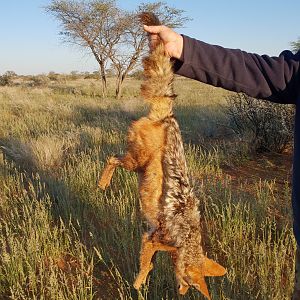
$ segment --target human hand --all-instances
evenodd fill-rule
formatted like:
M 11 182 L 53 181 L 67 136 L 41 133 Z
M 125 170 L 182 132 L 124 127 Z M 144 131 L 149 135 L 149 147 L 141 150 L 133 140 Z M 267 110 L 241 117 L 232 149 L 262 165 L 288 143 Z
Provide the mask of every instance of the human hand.
M 166 54 L 177 59 L 180 59 L 183 49 L 183 37 L 168 27 L 163 25 L 157 26 L 150 26 L 144 25 L 144 30 L 148 32 L 150 35 L 150 48 L 154 46 L 157 42 L 159 38 L 161 39 L 165 47 L 165 50 Z

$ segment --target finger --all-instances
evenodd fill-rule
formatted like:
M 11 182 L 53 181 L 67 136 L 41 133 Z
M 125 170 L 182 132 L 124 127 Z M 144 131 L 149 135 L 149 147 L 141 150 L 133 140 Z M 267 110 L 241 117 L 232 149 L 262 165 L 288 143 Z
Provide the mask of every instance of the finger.
M 148 32 L 149 33 L 154 34 L 158 34 L 162 32 L 165 28 L 166 27 L 162 25 L 158 26 L 150 26 L 144 25 L 144 30 Z
M 154 50 L 155 49 L 157 45 L 160 40 L 159 35 L 157 34 L 148 34 L 148 41 L 150 49 L 150 50 Z
M 152 34 L 148 36 L 148 42 L 150 43 L 154 43 L 154 44 L 158 42 L 160 39 L 158 35 L 156 34 Z

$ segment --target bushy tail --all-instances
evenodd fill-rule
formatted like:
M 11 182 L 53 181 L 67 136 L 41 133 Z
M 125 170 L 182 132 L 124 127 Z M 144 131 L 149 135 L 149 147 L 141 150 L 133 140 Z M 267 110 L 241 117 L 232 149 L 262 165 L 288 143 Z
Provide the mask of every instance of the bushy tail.
M 142 12 L 140 15 L 140 19 L 142 23 L 142 24 L 150 26 L 156 26 L 161 25 L 161 24 L 158 18 L 154 13 L 150 12 Z
M 174 99 L 176 95 L 174 94 L 173 89 L 173 73 L 172 64 L 169 57 L 165 54 L 163 42 L 158 38 L 157 42 L 152 48 L 149 55 L 143 59 L 144 75 L 145 80 L 141 87 L 141 91 L 142 95 L 146 101 L 152 102 L 156 100 L 160 100 L 164 98 Z M 140 19 L 143 24 L 151 26 L 154 25 L 161 25 L 158 19 L 153 13 L 145 12 L 140 15 Z

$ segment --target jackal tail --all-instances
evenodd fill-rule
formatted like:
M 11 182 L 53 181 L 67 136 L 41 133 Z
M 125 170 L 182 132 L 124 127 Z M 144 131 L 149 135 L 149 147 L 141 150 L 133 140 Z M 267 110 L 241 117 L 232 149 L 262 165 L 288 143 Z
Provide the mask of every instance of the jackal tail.
M 176 96 L 173 90 L 173 78 L 174 78 L 172 62 L 171 63 L 170 57 L 165 54 L 164 45 L 162 41 L 158 39 L 158 40 L 154 47 L 150 50 L 150 54 L 143 59 L 144 75 L 144 82 L 141 87 L 141 93 L 145 100 L 151 103 L 154 101 L 173 100 Z M 143 24 L 148 25 L 161 25 L 158 19 L 153 13 L 145 12 L 140 15 L 140 19 Z

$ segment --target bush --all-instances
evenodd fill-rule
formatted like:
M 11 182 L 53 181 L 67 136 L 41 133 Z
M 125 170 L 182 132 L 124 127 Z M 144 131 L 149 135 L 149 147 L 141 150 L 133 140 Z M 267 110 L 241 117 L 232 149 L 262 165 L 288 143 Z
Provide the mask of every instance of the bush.
M 92 73 L 86 72 L 82 75 L 84 75 L 84 79 L 97 79 L 95 80 L 99 79 L 99 72 L 97 71 Z
M 13 71 L 7 71 L 1 76 L 0 77 L 0 86 L 8 86 L 12 85 L 13 81 L 11 80 L 18 75 Z
M 32 76 L 31 79 L 31 83 L 30 85 L 34 87 L 45 87 L 49 85 L 47 84 L 49 84 L 51 80 L 45 75 L 38 75 L 36 76 Z
M 268 101 L 264 101 L 255 99 L 242 94 L 237 94 L 227 98 L 227 107 L 226 109 L 229 116 L 230 124 L 231 128 L 243 139 L 247 139 L 250 144 L 252 149 L 257 152 L 272 151 L 280 153 L 284 151 L 291 143 L 293 139 L 294 123 L 294 117 L 295 111 L 294 107 L 289 105 L 275 104 Z
M 143 70 L 137 70 L 131 74 L 131 77 L 138 80 L 142 80 L 143 78 L 143 74 L 144 74 Z
M 8 86 L 12 84 L 12 80 L 11 77 L 10 77 L 6 75 L 2 75 L 1 77 L 0 75 L 0 86 Z
M 78 72 L 79 71 L 71 71 L 69 75 L 66 77 L 70 80 L 76 80 L 80 79 L 81 76 L 80 75 Z
M 48 76 L 49 80 L 54 81 L 59 81 L 60 74 L 56 73 L 52 71 L 48 73 Z
M 17 74 L 13 71 L 7 71 L 3 74 L 6 76 L 11 77 L 9 78 L 17 77 Z

